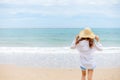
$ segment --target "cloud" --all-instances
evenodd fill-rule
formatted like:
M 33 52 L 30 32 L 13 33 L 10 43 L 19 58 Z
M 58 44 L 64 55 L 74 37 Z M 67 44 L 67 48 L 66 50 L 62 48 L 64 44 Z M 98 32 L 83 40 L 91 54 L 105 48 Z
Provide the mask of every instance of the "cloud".
M 57 7 L 51 6 L 47 7 L 43 6 L 45 7 L 37 6 L 27 6 L 21 7 L 23 6 L 18 6 L 10 8 L 8 7 L 9 8 L 4 8 L 0 9 L 0 12 L 3 12 L 1 13 L 0 14 L 13 15 L 13 16 L 27 14 L 29 15 L 30 14 L 34 16 L 36 15 L 49 16 L 58 16 L 71 17 L 76 16 L 91 15 L 102 15 L 108 17 L 120 17 L 120 13 L 119 15 L 120 11 L 118 9 L 114 9 L 114 7 L 112 10 L 112 8 L 108 6 L 104 7 L 94 6 L 88 6 L 90 7 L 86 6 L 82 7 L 83 6 L 64 6 L 66 7 L 62 6 L 55 6 Z
M 0 25 L 1 23 L 0 27 L 14 27 L 25 27 L 29 26 L 34 27 L 35 25 L 38 26 L 73 26 L 86 25 L 86 23 L 91 26 L 111 26 L 112 24 L 113 28 L 115 26 L 119 26 L 120 13 L 119 8 L 120 10 L 120 4 L 118 0 L 80 0 L 0 0 Z
M 89 5 L 109 5 L 118 4 L 119 2 L 119 0 L 0 0 L 0 3 L 14 4 L 23 5 L 34 5 L 49 6 L 53 6 L 60 5 L 58 6 L 72 5 L 86 5 L 84 6 Z
M 7 7 L 0 8 L 0 12 L 3 12 L 1 13 L 0 14 L 13 15 L 13 16 L 25 14 L 33 14 L 33 16 L 37 14 L 44 16 L 59 16 L 57 15 L 61 16 L 70 17 L 76 16 L 89 15 L 101 15 L 109 17 L 120 17 L 120 12 L 118 7 L 120 7 L 120 6 L 115 7 L 117 6 L 115 5 L 119 5 L 119 1 L 117 0 L 94 0 L 88 1 L 90 0 L 83 0 L 85 1 L 81 0 L 0 0 L 0 4 L 2 4 Z

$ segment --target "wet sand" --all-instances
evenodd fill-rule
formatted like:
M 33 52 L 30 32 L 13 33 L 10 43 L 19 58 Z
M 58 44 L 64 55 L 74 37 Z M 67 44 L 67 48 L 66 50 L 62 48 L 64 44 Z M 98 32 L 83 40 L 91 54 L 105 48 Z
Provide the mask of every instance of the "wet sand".
M 1 63 L 0 68 L 0 80 L 80 80 L 81 78 L 81 73 L 80 69 L 74 68 L 69 69 L 65 68 L 42 68 L 36 67 L 20 66 L 12 65 L 4 64 L 2 65 Z M 94 72 L 93 80 L 120 80 L 120 68 L 96 68 Z

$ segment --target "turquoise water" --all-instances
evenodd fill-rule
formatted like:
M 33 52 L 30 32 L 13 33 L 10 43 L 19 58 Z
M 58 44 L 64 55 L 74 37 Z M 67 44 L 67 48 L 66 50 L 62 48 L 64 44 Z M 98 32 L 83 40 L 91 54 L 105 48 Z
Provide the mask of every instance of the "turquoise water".
M 0 29 L 0 46 L 25 46 L 23 47 L 27 46 L 34 47 L 32 46 L 43 47 L 62 47 L 69 46 L 74 38 L 76 34 L 78 34 L 81 29 L 79 28 L 29 28 L 31 29 L 25 28 L 12 28 L 6 29 L 6 28 L 4 29 Z M 102 46 L 109 47 L 107 46 L 112 47 L 120 47 L 120 28 L 93 28 L 94 33 L 100 36 L 101 42 L 104 45 Z

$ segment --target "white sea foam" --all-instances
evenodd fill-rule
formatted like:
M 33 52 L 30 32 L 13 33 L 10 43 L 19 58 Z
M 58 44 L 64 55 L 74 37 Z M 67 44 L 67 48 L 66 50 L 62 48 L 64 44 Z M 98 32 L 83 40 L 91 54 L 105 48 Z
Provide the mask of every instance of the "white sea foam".
M 79 68 L 79 63 L 80 65 L 79 58 L 79 52 L 78 54 L 77 50 L 70 49 L 69 47 L 0 47 L 0 64 L 12 64 L 28 66 L 33 66 L 48 67 L 52 67 L 69 68 Z M 99 51 L 99 52 L 97 51 L 95 55 L 96 56 L 95 59 L 97 63 L 98 68 L 99 67 L 120 67 L 120 62 L 119 64 L 120 58 L 120 47 L 105 47 L 104 46 L 103 51 Z
M 70 54 L 79 53 L 75 50 L 69 48 L 71 47 L 0 47 L 0 53 L 9 53 L 7 54 L 14 53 L 18 53 L 16 54 L 21 53 L 32 53 L 35 54 L 33 53 L 46 54 L 50 53 L 53 54 L 63 54 L 72 53 Z M 104 47 L 102 52 L 101 50 L 100 52 L 98 51 L 95 53 L 120 53 L 120 47 Z

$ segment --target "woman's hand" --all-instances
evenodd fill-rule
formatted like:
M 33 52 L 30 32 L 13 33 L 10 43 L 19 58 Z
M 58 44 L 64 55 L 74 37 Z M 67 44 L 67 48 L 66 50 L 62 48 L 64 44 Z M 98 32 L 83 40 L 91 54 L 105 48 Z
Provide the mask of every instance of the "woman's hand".
M 78 34 L 76 37 L 76 40 L 80 39 L 79 38 Z
M 95 38 L 98 43 L 100 40 L 98 35 L 96 35 Z
M 75 44 L 77 45 L 79 42 L 79 36 L 76 36 L 76 39 Z

